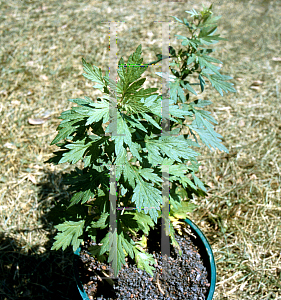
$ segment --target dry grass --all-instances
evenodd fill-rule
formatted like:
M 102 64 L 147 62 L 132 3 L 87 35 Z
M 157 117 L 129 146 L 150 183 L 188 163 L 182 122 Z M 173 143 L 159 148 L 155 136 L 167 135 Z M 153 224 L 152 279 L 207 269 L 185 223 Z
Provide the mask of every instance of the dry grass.
M 184 16 L 184 10 L 201 9 L 201 3 L 193 1 L 186 3 L 160 3 L 144 1 L 62 1 L 40 1 L 0 1 L 0 62 L 1 66 L 0 83 L 0 172 L 0 267 L 0 299 L 79 299 L 71 272 L 71 252 L 50 252 L 56 216 L 52 216 L 54 205 L 70 197 L 61 184 L 61 174 L 71 168 L 66 165 L 55 167 L 44 164 L 56 147 L 49 145 L 55 135 L 60 113 L 71 106 L 67 99 L 85 95 L 96 96 L 91 83 L 82 78 L 81 57 L 105 70 L 109 64 L 109 24 L 101 21 L 126 21 L 118 24 L 118 56 L 128 57 L 141 42 L 146 63 L 154 60 L 156 53 L 161 53 L 161 23 L 157 22 L 169 15 Z M 280 27 L 281 7 L 279 1 L 214 1 L 214 13 L 222 15 L 219 29 L 223 36 L 228 36 L 228 42 L 221 42 L 215 55 L 224 62 L 223 72 L 234 77 L 233 81 L 238 92 L 221 97 L 213 90 L 199 96 L 213 101 L 212 112 L 219 123 L 216 130 L 223 136 L 230 153 L 211 152 L 207 149 L 202 149 L 202 166 L 200 175 L 210 186 L 208 198 L 193 200 L 200 206 L 191 218 L 199 224 L 212 244 L 217 264 L 218 280 L 214 299 L 281 299 L 281 232 L 280 179 L 281 157 L 280 153 L 281 129 L 280 83 L 281 79 Z M 157 66 L 147 72 L 151 86 L 156 86 L 158 77 L 153 73 L 160 70 L 162 66 Z M 41 119 L 42 125 L 31 125 L 28 119 Z M 171 28 L 171 37 L 178 31 L 173 24 Z M 202 1 L 207 6 L 212 2 Z M 175 45 L 175 39 L 170 44 Z

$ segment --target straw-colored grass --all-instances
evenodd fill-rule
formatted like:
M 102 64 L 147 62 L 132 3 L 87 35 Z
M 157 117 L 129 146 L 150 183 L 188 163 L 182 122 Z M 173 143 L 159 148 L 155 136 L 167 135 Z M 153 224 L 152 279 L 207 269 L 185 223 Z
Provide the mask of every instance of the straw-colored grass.
M 52 166 L 44 163 L 57 147 L 49 145 L 56 134 L 60 113 L 72 106 L 66 99 L 84 96 L 95 97 L 100 94 L 92 89 L 92 84 L 82 76 L 81 57 L 105 70 L 109 67 L 109 21 L 118 21 L 117 56 L 127 58 L 141 43 L 143 47 L 144 62 L 152 62 L 156 53 L 161 53 L 161 22 L 154 21 L 173 20 L 169 15 L 186 16 L 184 10 L 201 9 L 201 3 L 193 1 L 170 3 L 161 3 L 145 1 L 0 1 L 0 125 L 0 288 L 0 299 L 79 299 L 72 274 L 71 251 L 49 251 L 55 231 L 50 218 L 55 205 L 70 197 L 61 183 L 61 174 L 70 170 L 68 165 Z M 202 229 L 211 243 L 217 264 L 218 280 L 214 299 L 281 299 L 281 238 L 280 173 L 281 119 L 280 92 L 281 72 L 280 29 L 281 7 L 279 1 L 225 1 L 214 1 L 214 13 L 222 16 L 218 31 L 229 40 L 219 43 L 214 56 L 224 61 L 223 74 L 232 75 L 237 93 L 222 97 L 211 87 L 199 97 L 203 99 L 209 99 L 214 102 L 210 109 L 218 122 L 216 129 L 224 138 L 223 143 L 230 149 L 228 154 L 202 148 L 200 178 L 209 185 L 208 198 L 192 200 L 200 206 L 191 217 Z M 161 87 L 159 79 L 154 73 L 162 70 L 161 65 L 148 68 L 146 86 Z M 176 45 L 174 33 L 183 33 L 182 29 L 171 22 L 171 45 Z M 37 118 L 43 124 L 33 125 Z M 211 2 L 203 1 L 204 6 L 209 6 Z

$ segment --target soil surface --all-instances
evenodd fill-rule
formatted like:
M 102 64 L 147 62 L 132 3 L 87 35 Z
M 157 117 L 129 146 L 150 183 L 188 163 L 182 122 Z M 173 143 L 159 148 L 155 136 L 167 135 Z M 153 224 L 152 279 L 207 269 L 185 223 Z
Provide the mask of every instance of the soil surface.
M 159 299 L 163 300 L 176 299 L 202 300 L 206 299 L 210 284 L 207 279 L 208 275 L 205 267 L 199 253 L 199 249 L 195 246 L 196 240 L 184 232 L 182 236 L 175 234 L 175 237 L 183 252 L 181 257 L 178 251 L 171 246 L 170 257 L 165 256 L 161 257 L 161 247 L 160 242 L 156 243 L 155 241 L 161 241 L 161 237 L 160 225 L 157 225 L 154 229 L 150 231 L 147 244 L 148 248 L 148 252 L 153 254 L 156 264 L 153 278 L 145 271 L 138 269 L 130 257 L 126 258 L 127 263 L 119 272 L 117 279 L 109 279 L 106 275 L 110 273 L 110 264 L 100 262 L 90 255 L 88 251 L 88 246 L 97 245 L 88 238 L 86 238 L 83 246 L 81 246 L 80 258 L 78 262 L 79 275 L 84 289 L 88 295 L 89 299 L 105 299 L 109 300 L 136 299 Z

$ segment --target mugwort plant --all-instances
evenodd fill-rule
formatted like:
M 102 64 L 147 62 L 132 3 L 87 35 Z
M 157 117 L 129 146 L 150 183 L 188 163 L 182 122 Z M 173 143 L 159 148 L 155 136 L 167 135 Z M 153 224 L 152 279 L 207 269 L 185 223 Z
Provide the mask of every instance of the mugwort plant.
M 118 63 L 118 81 L 110 80 L 108 71 L 103 75 L 101 69 L 88 63 L 82 58 L 84 77 L 96 83 L 94 87 L 102 92 L 103 96 L 94 100 L 88 97 L 68 100 L 78 105 L 62 113 L 60 117 L 61 121 L 57 129 L 58 133 L 51 144 L 56 144 L 60 149 L 46 162 L 56 164 L 68 163 L 75 164 L 82 160 L 83 168 L 77 168 L 63 178 L 73 195 L 67 208 L 68 214 L 63 216 L 61 224 L 55 226 L 58 231 L 52 250 L 65 249 L 70 245 L 76 250 L 83 241 L 82 237 L 85 232 L 95 241 L 98 232 L 104 232 L 102 240 L 91 250 L 93 255 L 102 261 L 112 262 L 115 277 L 129 255 L 136 263 L 138 267 L 145 270 L 152 276 L 154 260 L 152 254 L 146 252 L 146 240 L 150 230 L 159 220 L 163 203 L 162 190 L 163 179 L 169 180 L 169 214 L 165 221 L 165 233 L 170 236 L 172 246 L 179 247 L 174 237 L 175 229 L 193 208 L 188 198 L 192 193 L 199 195 L 206 195 L 205 185 L 196 175 L 200 165 L 196 158 L 201 154 L 193 149 L 202 143 L 211 148 L 229 152 L 221 142 L 222 136 L 214 131 L 214 124 L 218 123 L 205 108 L 212 101 L 197 99 L 192 102 L 192 96 L 203 91 L 210 83 L 223 97 L 223 92 L 236 92 L 232 83 L 228 82 L 232 77 L 220 74 L 218 64 L 222 65 L 221 61 L 211 56 L 215 49 L 208 47 L 225 39 L 216 34 L 218 16 L 214 18 L 211 6 L 198 13 L 195 9 L 186 12 L 191 20 L 172 17 L 186 29 L 186 35 L 175 35 L 181 42 L 181 48 L 177 50 L 170 46 L 168 58 L 158 53 L 157 60 L 149 64 L 143 64 L 142 49 L 140 44 L 126 62 L 121 58 Z M 161 77 L 168 78 L 170 93 L 169 100 L 157 93 L 157 88 L 142 88 L 146 78 L 142 77 L 148 66 L 169 58 L 170 74 L 155 73 Z M 115 229 L 109 231 L 111 208 L 110 194 L 116 196 Z M 168 133 L 164 134 L 161 125 L 163 121 L 162 108 L 164 102 L 168 104 Z M 111 118 L 113 110 L 115 117 Z M 189 133 L 183 134 L 183 129 Z M 113 183 L 109 178 L 115 178 Z

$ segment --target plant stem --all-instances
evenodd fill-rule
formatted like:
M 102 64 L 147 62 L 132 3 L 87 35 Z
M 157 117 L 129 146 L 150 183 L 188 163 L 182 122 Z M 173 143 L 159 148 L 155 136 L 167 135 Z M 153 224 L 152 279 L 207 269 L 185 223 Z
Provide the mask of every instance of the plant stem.
M 147 66 L 150 65 L 155 64 L 162 60 L 169 58 L 171 57 L 169 56 L 167 57 L 162 57 L 162 58 L 147 64 L 143 64 Z

